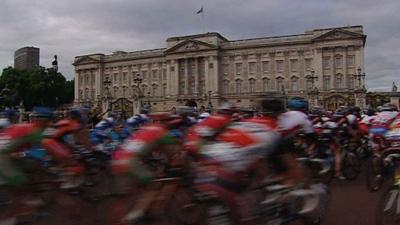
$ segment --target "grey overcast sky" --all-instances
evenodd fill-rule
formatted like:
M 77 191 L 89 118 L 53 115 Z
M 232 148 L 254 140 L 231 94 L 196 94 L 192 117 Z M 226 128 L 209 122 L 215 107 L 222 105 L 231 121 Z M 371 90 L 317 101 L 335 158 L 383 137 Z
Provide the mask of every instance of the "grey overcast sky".
M 130 51 L 164 47 L 166 38 L 171 36 L 203 33 L 202 18 L 195 13 L 204 5 L 206 31 L 217 31 L 230 40 L 255 37 L 297 34 L 309 29 L 353 25 L 364 25 L 364 33 L 368 35 L 365 54 L 366 62 L 367 85 L 370 90 L 390 90 L 392 81 L 399 81 L 398 74 L 400 70 L 400 0 L 232 0 L 78 0 L 0 0 L 0 69 L 13 65 L 13 54 L 16 49 L 26 46 L 40 47 L 41 55 L 40 61 L 42 66 L 49 67 L 54 54 L 58 54 L 60 71 L 70 80 L 73 76 L 73 56 L 92 53 L 110 53 L 117 50 Z

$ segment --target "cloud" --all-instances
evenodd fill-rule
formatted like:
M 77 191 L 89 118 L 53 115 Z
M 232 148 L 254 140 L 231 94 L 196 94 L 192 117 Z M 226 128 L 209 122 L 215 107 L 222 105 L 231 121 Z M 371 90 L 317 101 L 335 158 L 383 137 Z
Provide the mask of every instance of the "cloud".
M 194 13 L 204 4 L 206 31 L 217 31 L 229 39 L 236 39 L 256 37 L 295 34 L 314 28 L 363 24 L 365 32 L 368 36 L 365 54 L 366 62 L 367 86 L 372 89 L 390 89 L 392 81 L 396 81 L 396 76 L 400 71 L 399 53 L 400 41 L 400 31 L 395 21 L 400 21 L 400 16 L 397 12 L 400 4 L 397 0 L 387 0 L 383 3 L 375 0 L 304 0 L 300 1 L 286 0 L 275 1 L 255 0 L 250 1 L 236 0 L 204 0 L 200 1 L 180 0 L 112 0 L 79 0 L 60 1 L 50 0 L 2 0 L 0 4 L 0 44 L 0 69 L 13 64 L 13 52 L 20 47 L 33 45 L 41 48 L 41 65 L 50 66 L 54 53 L 59 56 L 60 71 L 70 79 L 73 75 L 72 63 L 74 56 L 98 52 L 108 54 L 116 50 L 134 51 L 135 50 L 164 47 L 166 38 L 171 36 L 193 34 L 203 32 L 202 18 Z

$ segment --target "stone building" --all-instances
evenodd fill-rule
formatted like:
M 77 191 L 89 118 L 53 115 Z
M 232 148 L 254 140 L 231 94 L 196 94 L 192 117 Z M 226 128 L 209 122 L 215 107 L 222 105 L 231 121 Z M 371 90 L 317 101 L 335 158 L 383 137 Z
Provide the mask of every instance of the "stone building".
M 101 54 L 92 54 L 75 57 L 75 103 L 97 104 L 105 109 L 111 107 L 115 110 L 128 110 L 129 114 L 136 113 L 141 106 L 149 106 L 156 111 L 169 110 L 172 106 L 183 105 L 189 101 L 199 106 L 214 107 L 222 101 L 231 101 L 245 107 L 251 107 L 255 100 L 268 96 L 285 95 L 289 97 L 298 96 L 309 99 L 312 105 L 321 105 L 331 109 L 343 105 L 365 105 L 364 68 L 364 48 L 366 40 L 362 26 L 351 26 L 309 30 L 302 34 L 237 40 L 230 40 L 215 32 L 202 34 L 167 38 L 165 48 L 129 52 L 119 51 L 109 55 Z
M 35 47 L 25 47 L 17 50 L 14 54 L 14 68 L 20 70 L 29 70 L 39 66 L 40 54 L 40 49 Z

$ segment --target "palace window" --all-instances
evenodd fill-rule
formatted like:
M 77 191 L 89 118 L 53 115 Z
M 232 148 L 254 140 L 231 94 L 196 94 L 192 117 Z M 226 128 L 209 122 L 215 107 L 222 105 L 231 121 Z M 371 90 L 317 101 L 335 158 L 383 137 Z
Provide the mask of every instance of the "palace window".
M 349 57 L 348 55 L 346 59 L 347 63 L 347 67 L 354 67 L 355 65 L 355 56 L 353 55 L 349 55 Z
M 290 87 L 292 91 L 297 91 L 298 89 L 298 78 L 296 77 L 292 77 L 291 80 L 290 84 L 291 83 Z
M 267 61 L 263 61 L 262 64 L 262 69 L 264 73 L 268 73 L 269 71 L 269 62 Z
M 308 58 L 306 59 L 305 60 L 305 69 L 308 70 L 306 71 L 311 70 L 312 66 L 312 59 Z
M 142 71 L 142 74 L 143 80 L 147 80 L 147 71 Z
M 167 72 L 167 70 L 165 69 L 163 69 L 163 80 L 166 80 Z
M 256 63 L 254 62 L 250 62 L 248 63 L 249 67 L 249 72 L 250 74 L 254 74 L 256 71 Z
M 205 87 L 205 81 L 204 80 L 200 80 L 199 83 L 199 88 L 198 86 L 199 90 L 199 93 L 204 93 Z
M 250 93 L 254 93 L 255 91 L 255 86 L 256 80 L 252 78 L 250 79 L 249 80 L 249 91 Z
M 270 88 L 270 80 L 267 78 L 263 78 L 262 80 L 263 92 L 267 92 Z
M 114 98 L 118 97 L 118 87 L 114 87 L 114 91 L 113 96 Z
M 296 59 L 291 59 L 290 62 L 291 71 L 295 72 L 296 70 L 297 72 L 298 66 L 298 60 Z
M 240 75 L 242 71 L 242 63 L 236 63 L 235 66 L 236 75 Z
M 165 97 L 167 93 L 167 84 L 164 83 L 162 89 L 162 93 L 163 97 Z
M 152 70 L 152 77 L 153 81 L 157 80 L 157 74 L 158 70 Z
M 276 63 L 277 72 L 280 73 L 284 72 L 283 71 L 283 60 L 277 60 Z
M 329 90 L 330 88 L 330 84 L 331 80 L 330 76 L 324 76 L 323 81 L 323 89 L 325 90 Z
M 340 74 L 336 74 L 335 77 L 335 88 L 339 89 L 342 88 L 342 75 Z
M 142 87 L 142 95 L 147 95 L 147 85 L 143 84 Z
M 223 93 L 225 94 L 229 94 L 229 80 L 224 80 L 223 83 Z
M 323 69 L 330 69 L 330 58 L 328 55 L 327 57 L 323 57 L 323 63 L 322 61 L 323 65 Z
M 91 76 L 91 85 L 94 86 L 95 86 L 95 74 L 92 73 Z
M 152 88 L 152 96 L 158 96 L 158 86 L 157 85 L 153 85 Z
M 228 76 L 229 72 L 229 65 L 227 64 L 225 64 L 222 66 L 223 70 L 223 74 L 226 76 Z
M 284 91 L 284 78 L 280 78 L 282 77 L 276 79 L 276 90 L 281 92 Z
M 179 84 L 179 94 L 182 94 L 180 95 L 184 94 L 185 86 L 185 81 L 180 81 Z
M 342 68 L 343 64 L 343 57 L 340 55 L 336 55 L 335 58 L 335 68 Z
M 236 93 L 239 94 L 242 92 L 242 80 L 238 79 L 236 81 Z
M 123 72 L 123 80 L 125 84 L 127 81 L 127 72 Z
M 348 87 L 349 89 L 353 89 L 354 87 L 354 79 L 350 74 L 348 77 L 347 84 L 348 82 Z
M 113 75 L 114 80 L 113 78 L 113 82 L 114 84 L 118 82 L 118 75 L 119 74 L 115 73 Z

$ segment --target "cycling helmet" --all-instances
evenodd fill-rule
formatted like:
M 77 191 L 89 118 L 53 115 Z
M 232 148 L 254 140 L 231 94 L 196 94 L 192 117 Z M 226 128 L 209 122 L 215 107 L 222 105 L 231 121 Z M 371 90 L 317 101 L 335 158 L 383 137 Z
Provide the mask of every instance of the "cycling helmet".
M 46 107 L 35 107 L 31 115 L 32 118 L 41 119 L 50 119 L 54 118 L 54 110 L 50 108 Z
M 229 115 L 233 115 L 233 114 L 238 112 L 238 110 L 237 106 L 233 103 L 227 102 L 223 102 L 225 103 L 222 103 L 220 107 L 218 109 L 218 113 L 221 114 Z
M 299 110 L 303 111 L 304 110 L 308 110 L 308 102 L 305 100 L 304 99 L 295 97 L 290 99 L 287 104 L 287 107 L 292 110 Z

